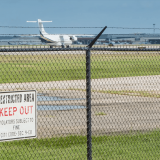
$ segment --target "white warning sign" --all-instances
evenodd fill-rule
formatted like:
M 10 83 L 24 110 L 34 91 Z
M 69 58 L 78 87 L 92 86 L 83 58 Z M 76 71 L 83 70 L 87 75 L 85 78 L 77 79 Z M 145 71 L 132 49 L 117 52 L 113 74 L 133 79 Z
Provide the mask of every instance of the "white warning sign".
M 36 91 L 32 91 L 25 91 L 5 92 L 0 92 L 0 141 L 17 139 L 28 138 L 32 138 L 36 137 L 36 112 L 37 108 L 36 103 Z

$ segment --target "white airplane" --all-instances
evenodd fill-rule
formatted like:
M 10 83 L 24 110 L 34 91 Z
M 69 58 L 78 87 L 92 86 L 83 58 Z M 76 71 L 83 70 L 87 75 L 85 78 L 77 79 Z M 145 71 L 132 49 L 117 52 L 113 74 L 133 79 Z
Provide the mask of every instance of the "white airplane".
M 77 37 L 75 36 L 83 36 L 81 35 L 66 35 L 54 34 L 56 35 L 46 33 L 45 31 L 42 23 L 47 22 L 53 22 L 51 21 L 41 21 L 41 19 L 38 19 L 38 23 L 39 28 L 40 32 L 40 36 L 43 42 L 45 42 L 50 44 L 50 48 L 52 48 L 54 46 L 62 46 L 63 49 L 66 46 L 68 49 L 69 47 L 72 43 L 73 41 L 77 41 Z M 26 22 L 31 22 L 36 23 L 37 21 L 28 21 Z M 93 35 L 88 35 L 91 36 L 95 36 Z

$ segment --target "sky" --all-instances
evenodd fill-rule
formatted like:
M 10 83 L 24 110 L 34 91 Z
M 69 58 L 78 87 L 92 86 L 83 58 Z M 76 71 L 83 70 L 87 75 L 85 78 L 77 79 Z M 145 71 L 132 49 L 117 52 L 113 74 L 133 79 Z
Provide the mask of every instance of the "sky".
M 0 26 L 11 26 L 34 27 L 38 27 L 38 23 L 26 23 L 26 21 L 35 21 L 38 19 L 45 21 L 52 21 L 52 23 L 44 23 L 44 27 L 105 27 L 103 26 L 112 27 L 121 27 L 152 28 L 154 23 L 156 28 L 160 28 L 160 17 L 159 19 L 160 11 L 160 0 L 97 0 L 0 0 L 1 7 L 0 12 Z M 102 28 L 88 28 L 90 29 L 82 28 L 75 28 L 70 29 L 66 28 L 45 28 L 46 32 L 52 34 L 96 34 L 100 32 Z M 8 28 L 0 27 L 0 34 L 39 34 L 39 28 Z M 113 29 L 107 28 L 104 34 L 118 34 L 141 33 L 153 33 L 153 30 L 145 30 L 137 29 L 139 30 L 131 29 Z M 160 30 L 156 30 L 156 33 L 160 33 Z

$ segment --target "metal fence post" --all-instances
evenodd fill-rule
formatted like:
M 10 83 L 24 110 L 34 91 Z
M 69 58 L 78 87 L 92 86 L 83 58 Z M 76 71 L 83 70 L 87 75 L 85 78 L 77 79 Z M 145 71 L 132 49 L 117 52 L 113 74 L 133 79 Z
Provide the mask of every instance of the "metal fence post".
M 87 117 L 87 158 L 88 160 L 92 160 L 92 141 L 91 132 L 92 134 L 91 129 L 91 62 L 90 58 L 91 54 L 90 50 L 97 40 L 102 34 L 107 27 L 106 25 L 102 30 L 92 41 L 88 46 L 87 50 L 86 51 L 86 101 Z
M 87 116 L 87 159 L 90 160 L 92 159 L 92 144 L 91 140 L 92 142 L 91 133 L 91 71 L 90 64 L 91 66 L 90 61 L 90 49 L 87 49 L 86 52 L 86 100 Z

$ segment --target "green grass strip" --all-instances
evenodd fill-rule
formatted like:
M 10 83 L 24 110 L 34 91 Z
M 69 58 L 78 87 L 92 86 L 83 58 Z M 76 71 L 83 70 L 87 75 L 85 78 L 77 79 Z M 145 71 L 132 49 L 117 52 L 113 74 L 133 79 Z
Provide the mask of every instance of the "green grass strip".
M 57 54 L 46 55 L 42 54 L 36 55 L 0 55 L 0 83 L 7 83 L 30 82 L 53 81 L 68 80 L 72 80 L 85 79 L 86 73 L 86 67 L 85 54 L 65 54 L 67 55 Z M 115 54 L 110 55 L 104 54 L 93 54 L 91 57 L 91 75 L 92 79 L 104 78 L 123 77 L 138 76 L 155 75 L 159 75 L 160 71 L 160 57 L 158 53 L 149 53 L 145 52 L 145 54 L 126 54 L 119 52 L 119 54 L 113 55 Z M 99 53 L 100 51 L 96 52 Z
M 86 146 L 87 141 L 86 136 L 69 136 L 67 137 L 63 137 L 43 139 L 37 139 L 23 140 L 7 142 L 0 142 L 0 155 L 1 159 L 6 160 L 16 160 L 20 159 L 33 160 L 44 160 L 51 159 L 72 160 L 87 159 L 87 144 Z M 129 160 L 132 159 L 146 160 L 153 159 L 159 159 L 160 155 L 160 131 L 156 130 L 158 131 L 154 131 L 147 133 L 132 133 L 124 135 L 100 136 L 92 136 L 92 154 L 93 160 L 108 159 L 108 160 L 117 159 Z

